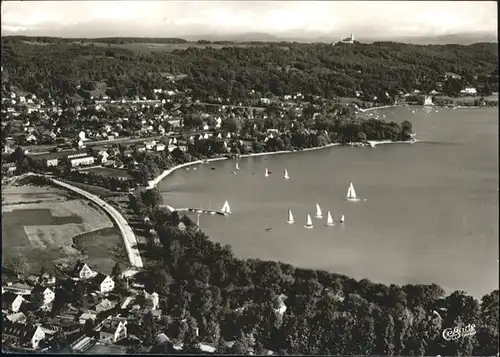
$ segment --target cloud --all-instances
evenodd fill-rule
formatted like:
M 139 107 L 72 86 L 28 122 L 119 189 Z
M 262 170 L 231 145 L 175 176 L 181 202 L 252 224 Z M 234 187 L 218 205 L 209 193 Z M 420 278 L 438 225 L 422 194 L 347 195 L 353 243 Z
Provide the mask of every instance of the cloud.
M 432 2 L 384 1 L 247 1 L 141 1 L 36 1 L 31 2 L 11 1 L 2 3 L 2 34 L 18 34 L 71 37 L 138 36 L 165 37 L 209 33 L 226 33 L 265 32 L 277 35 L 287 32 L 309 32 L 321 35 L 355 33 L 362 36 L 371 35 L 391 36 L 439 35 L 466 32 L 482 32 L 497 33 L 497 20 L 496 1 L 436 1 Z

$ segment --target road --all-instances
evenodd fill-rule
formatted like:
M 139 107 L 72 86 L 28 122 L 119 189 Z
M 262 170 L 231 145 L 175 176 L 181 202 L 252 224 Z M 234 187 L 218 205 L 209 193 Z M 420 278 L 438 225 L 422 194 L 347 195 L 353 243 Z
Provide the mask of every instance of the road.
M 128 144 L 132 143 L 148 141 L 153 140 L 159 140 L 165 137 L 172 138 L 178 138 L 182 135 L 178 134 L 171 135 L 159 135 L 150 137 L 138 138 L 125 137 L 112 140 L 89 141 L 84 144 L 88 147 L 101 145 L 124 144 Z M 56 144 L 52 144 L 48 145 L 36 145 L 20 146 L 24 149 L 34 153 L 34 154 L 38 151 L 48 151 L 59 146 Z M 184 137 L 202 134 L 207 131 L 197 131 L 199 132 L 184 133 Z
M 121 233 L 130 263 L 132 268 L 139 269 L 143 268 L 143 262 L 137 246 L 137 240 L 133 231 L 125 219 L 115 208 L 98 197 L 90 193 L 79 188 L 53 178 L 49 177 L 54 183 L 81 195 L 95 203 L 106 211 L 114 221 L 118 227 Z

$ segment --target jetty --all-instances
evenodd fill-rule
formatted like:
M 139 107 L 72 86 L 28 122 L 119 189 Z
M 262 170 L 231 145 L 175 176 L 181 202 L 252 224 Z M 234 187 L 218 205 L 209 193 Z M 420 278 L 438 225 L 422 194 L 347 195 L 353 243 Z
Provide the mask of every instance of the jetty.
M 204 214 L 215 215 L 219 215 L 226 216 L 229 214 L 219 210 L 208 209 L 198 208 L 175 208 L 175 211 L 180 212 L 192 212 Z M 166 205 L 162 205 L 159 207 L 167 207 Z

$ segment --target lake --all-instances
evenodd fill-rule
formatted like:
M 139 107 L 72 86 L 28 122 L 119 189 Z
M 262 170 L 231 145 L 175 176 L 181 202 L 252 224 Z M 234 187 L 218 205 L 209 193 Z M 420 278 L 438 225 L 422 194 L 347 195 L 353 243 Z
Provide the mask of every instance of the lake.
M 478 297 L 498 288 L 498 108 L 449 109 L 445 108 L 401 107 L 371 112 L 380 119 L 397 121 L 410 120 L 417 138 L 426 141 L 412 145 L 400 144 L 381 145 L 374 148 L 337 147 L 307 152 L 240 159 L 240 170 L 234 175 L 235 160 L 227 160 L 196 166 L 197 170 L 178 170 L 159 184 L 165 203 L 177 208 L 186 207 L 220 208 L 227 199 L 233 213 L 228 217 L 200 215 L 200 227 L 214 241 L 231 245 L 236 255 L 245 258 L 249 257 L 286 262 L 299 267 L 321 269 L 343 274 L 350 277 L 388 284 L 438 284 L 448 291 L 464 290 Z M 314 216 L 317 202 L 325 212 L 330 209 L 336 223 L 334 227 L 325 227 L 326 221 L 313 218 L 314 229 L 304 229 L 307 214 Z M 344 199 L 351 180 L 361 202 L 349 202 Z M 286 224 L 288 208 L 294 213 L 296 224 Z M 282 180 L 284 168 L 288 170 L 291 180 Z M 264 178 L 266 167 L 274 174 Z M 346 220 L 344 224 L 337 222 L 343 213 Z

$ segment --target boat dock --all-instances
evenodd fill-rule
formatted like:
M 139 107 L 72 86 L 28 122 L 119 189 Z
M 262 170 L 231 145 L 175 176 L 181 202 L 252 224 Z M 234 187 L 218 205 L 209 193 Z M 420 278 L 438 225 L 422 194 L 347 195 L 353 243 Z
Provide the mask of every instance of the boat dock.
M 217 215 L 227 216 L 228 214 L 224 212 L 217 210 L 206 209 L 198 208 L 176 208 L 175 210 L 179 212 L 195 212 L 212 215 L 218 214 Z

